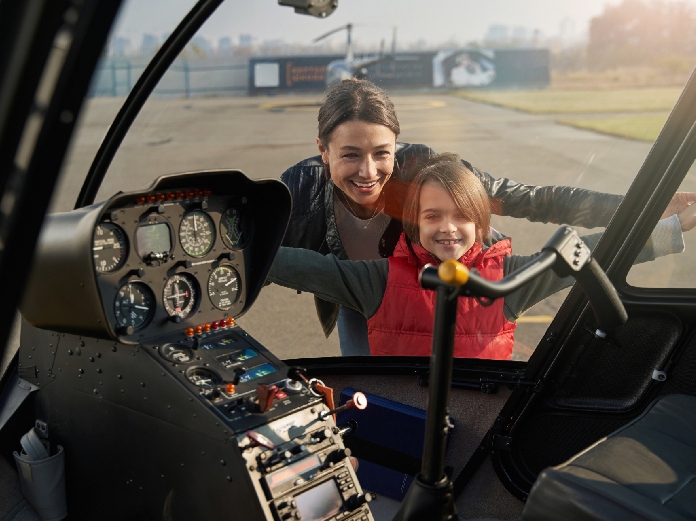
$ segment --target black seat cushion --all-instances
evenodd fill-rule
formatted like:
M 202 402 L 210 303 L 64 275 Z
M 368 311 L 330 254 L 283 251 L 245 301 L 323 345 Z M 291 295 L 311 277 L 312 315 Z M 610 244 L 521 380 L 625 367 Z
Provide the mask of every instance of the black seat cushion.
M 523 520 L 530 521 L 560 520 L 565 521 L 588 520 L 681 520 L 696 519 L 696 397 L 683 395 L 667 395 L 654 401 L 641 416 L 557 467 L 545 469 L 539 476 L 532 488 L 523 512 Z

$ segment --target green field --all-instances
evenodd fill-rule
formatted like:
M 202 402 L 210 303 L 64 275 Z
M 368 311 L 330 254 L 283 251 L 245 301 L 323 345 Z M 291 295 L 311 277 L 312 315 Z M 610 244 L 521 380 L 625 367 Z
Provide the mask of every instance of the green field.
M 668 113 L 658 115 L 638 115 L 622 117 L 583 119 L 567 119 L 559 120 L 557 122 L 575 127 L 628 138 L 652 142 L 656 139 L 667 118 Z
M 663 87 L 658 88 L 623 89 L 617 90 L 556 90 L 512 91 L 460 91 L 452 94 L 464 98 L 532 113 L 546 114 L 563 113 L 589 113 L 644 112 L 670 110 L 676 102 L 682 89 L 677 87 Z

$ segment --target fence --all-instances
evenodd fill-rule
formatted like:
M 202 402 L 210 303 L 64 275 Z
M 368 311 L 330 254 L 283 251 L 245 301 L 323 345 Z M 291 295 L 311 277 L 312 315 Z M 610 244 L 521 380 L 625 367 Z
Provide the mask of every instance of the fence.
M 208 59 L 188 59 L 180 58 L 175 61 L 163 77 L 153 92 L 153 96 L 161 98 L 186 98 L 213 95 L 246 95 L 248 90 L 248 58 Z M 89 95 L 93 97 L 100 96 L 122 97 L 127 95 L 148 64 L 148 59 L 128 58 L 105 58 L 98 65 Z

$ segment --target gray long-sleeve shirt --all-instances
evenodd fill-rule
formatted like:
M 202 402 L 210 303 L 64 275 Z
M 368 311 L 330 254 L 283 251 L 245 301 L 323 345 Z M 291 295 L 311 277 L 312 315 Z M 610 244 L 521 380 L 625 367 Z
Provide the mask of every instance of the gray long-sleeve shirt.
M 361 261 L 341 260 L 331 254 L 325 256 L 310 250 L 281 247 L 269 276 L 268 281 L 293 289 L 310 292 L 328 301 L 355 309 L 369 319 L 379 310 L 386 289 L 389 270 L 389 263 L 387 259 Z M 507 320 L 514 322 L 528 309 L 545 298 L 573 284 L 574 280 L 571 276 L 559 277 L 552 270 L 548 271 L 504 298 L 504 315 Z M 636 260 L 636 263 L 652 261 L 655 257 L 683 251 L 684 245 L 678 219 L 674 216 L 660 222 L 646 245 Z M 508 255 L 503 259 L 504 275 L 511 273 L 527 264 L 540 254 L 536 253 L 530 256 Z M 593 251 L 602 234 L 597 233 L 581 237 L 584 243 Z M 653 240 L 657 247 L 653 249 Z

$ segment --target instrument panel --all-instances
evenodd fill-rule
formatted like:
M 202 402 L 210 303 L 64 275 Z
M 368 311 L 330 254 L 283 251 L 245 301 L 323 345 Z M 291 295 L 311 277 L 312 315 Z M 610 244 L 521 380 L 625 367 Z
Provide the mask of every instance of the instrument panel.
M 21 311 L 25 319 L 36 327 L 67 333 L 143 344 L 161 334 L 180 333 L 182 339 L 203 339 L 232 325 L 251 305 L 263 287 L 288 223 L 292 202 L 288 188 L 278 180 L 252 180 L 234 169 L 168 175 L 161 177 L 145 190 L 117 194 L 107 201 L 69 212 L 48 215 L 43 227 Z
M 235 316 L 244 304 L 246 287 L 245 249 L 251 242 L 254 232 L 254 223 L 245 208 L 249 202 L 246 197 L 216 195 L 206 188 L 155 192 L 136 198 L 131 204 L 109 208 L 95 227 L 91 246 L 95 271 L 105 310 L 114 330 L 121 336 L 148 337 L 185 326 L 188 336 L 201 335 L 225 326 L 229 317 Z

